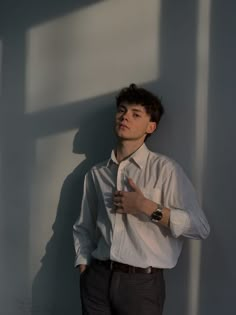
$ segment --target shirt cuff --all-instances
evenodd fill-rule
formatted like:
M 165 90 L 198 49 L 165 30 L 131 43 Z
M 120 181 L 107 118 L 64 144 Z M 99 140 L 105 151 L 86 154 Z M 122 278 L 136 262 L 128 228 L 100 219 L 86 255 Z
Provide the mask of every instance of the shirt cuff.
M 91 257 L 87 258 L 83 257 L 79 256 L 81 257 L 76 257 L 74 265 L 74 267 L 77 267 L 79 265 L 85 264 L 83 265 L 88 265 L 90 264 L 92 259 Z
M 173 237 L 177 238 L 180 236 L 184 234 L 189 230 L 190 226 L 190 218 L 187 212 L 182 210 L 175 209 L 171 209 L 170 214 L 170 229 L 173 236 Z

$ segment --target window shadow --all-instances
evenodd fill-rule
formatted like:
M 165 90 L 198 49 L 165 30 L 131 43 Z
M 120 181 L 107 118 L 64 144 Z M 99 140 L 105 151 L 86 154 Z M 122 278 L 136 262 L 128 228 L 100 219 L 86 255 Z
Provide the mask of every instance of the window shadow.
M 53 111 L 48 110 L 34 114 L 25 114 L 25 105 L 26 51 L 26 40 L 25 33 L 33 25 L 52 19 L 76 9 L 95 3 L 95 1 L 79 1 L 56 2 L 47 2 L 46 7 L 41 3 L 36 5 L 26 1 L 11 3 L 1 3 L 1 37 L 3 48 L 3 63 L 2 72 L 4 76 L 1 100 L 2 105 L 0 109 L 1 131 L 1 175 L 0 182 L 2 200 L 1 205 L 2 239 L 1 244 L 3 259 L 1 263 L 1 292 L 0 303 L 2 307 L 1 311 L 5 314 L 29 313 L 36 310 L 37 314 L 50 312 L 55 301 L 61 297 L 58 289 L 50 302 L 45 305 L 39 305 L 38 301 L 45 298 L 36 294 L 32 303 L 29 290 L 30 276 L 29 254 L 30 240 L 30 218 L 32 174 L 35 166 L 36 150 L 36 141 L 44 136 L 72 129 L 80 125 L 77 117 L 81 116 L 81 108 L 76 104 L 66 104 L 60 108 L 55 107 Z M 52 281 L 58 274 L 57 264 L 60 257 L 56 256 L 60 250 L 68 246 L 68 261 L 71 262 L 72 248 L 68 245 L 69 233 L 69 227 L 75 216 L 75 209 L 71 205 L 79 199 L 82 179 L 85 171 L 88 166 L 88 160 L 96 161 L 96 157 L 92 156 L 88 150 L 88 159 L 65 180 L 62 189 L 58 209 L 58 214 L 53 228 L 56 232 L 52 241 L 48 243 L 47 252 L 43 260 L 43 270 L 36 278 L 34 283 L 37 293 L 43 288 L 48 292 L 43 286 L 44 280 L 49 282 L 51 291 L 61 284 Z M 74 283 L 75 280 L 71 279 L 73 263 L 69 272 L 65 273 L 69 278 L 63 278 L 65 287 L 69 289 L 69 282 Z M 89 100 L 86 104 L 89 112 L 89 105 L 93 105 L 97 102 L 103 102 L 100 104 L 107 104 L 105 99 L 96 98 L 96 101 Z M 52 257 L 54 254 L 57 262 L 54 266 L 55 272 L 50 268 L 55 261 Z M 63 210 L 69 208 L 70 212 L 67 217 Z M 64 264 L 59 264 L 63 273 Z M 78 184 L 78 194 L 74 189 Z M 87 140 L 85 135 L 81 144 Z M 40 274 L 47 275 L 48 279 L 42 276 Z M 62 224 L 62 216 L 66 221 Z M 78 145 L 75 140 L 75 149 Z M 38 283 L 42 284 L 39 290 Z M 72 198 L 70 203 L 67 198 Z M 63 262 L 68 266 L 65 262 L 65 255 Z M 97 151 L 102 155 L 101 150 Z M 61 246 L 58 242 L 62 242 Z

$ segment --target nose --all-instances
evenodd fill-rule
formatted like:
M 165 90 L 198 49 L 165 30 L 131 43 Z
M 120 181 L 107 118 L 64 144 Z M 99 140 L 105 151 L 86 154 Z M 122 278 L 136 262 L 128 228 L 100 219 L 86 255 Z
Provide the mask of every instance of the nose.
M 121 116 L 121 120 L 128 120 L 129 116 L 128 111 L 124 111 L 126 112 L 123 112 Z

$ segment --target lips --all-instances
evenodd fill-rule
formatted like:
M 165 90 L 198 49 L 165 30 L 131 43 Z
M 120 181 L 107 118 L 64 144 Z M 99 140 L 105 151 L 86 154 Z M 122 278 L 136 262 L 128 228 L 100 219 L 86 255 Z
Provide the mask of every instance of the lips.
M 127 126 L 124 124 L 119 124 L 119 128 L 124 129 L 129 129 L 128 126 Z

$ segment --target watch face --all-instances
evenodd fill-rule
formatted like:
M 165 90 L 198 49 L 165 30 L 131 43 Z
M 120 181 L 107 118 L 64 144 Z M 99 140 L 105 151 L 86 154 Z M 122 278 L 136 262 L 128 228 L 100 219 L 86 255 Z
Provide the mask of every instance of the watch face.
M 151 220 L 155 222 L 157 222 L 161 220 L 162 218 L 162 212 L 157 210 L 158 211 L 154 211 L 151 216 Z

